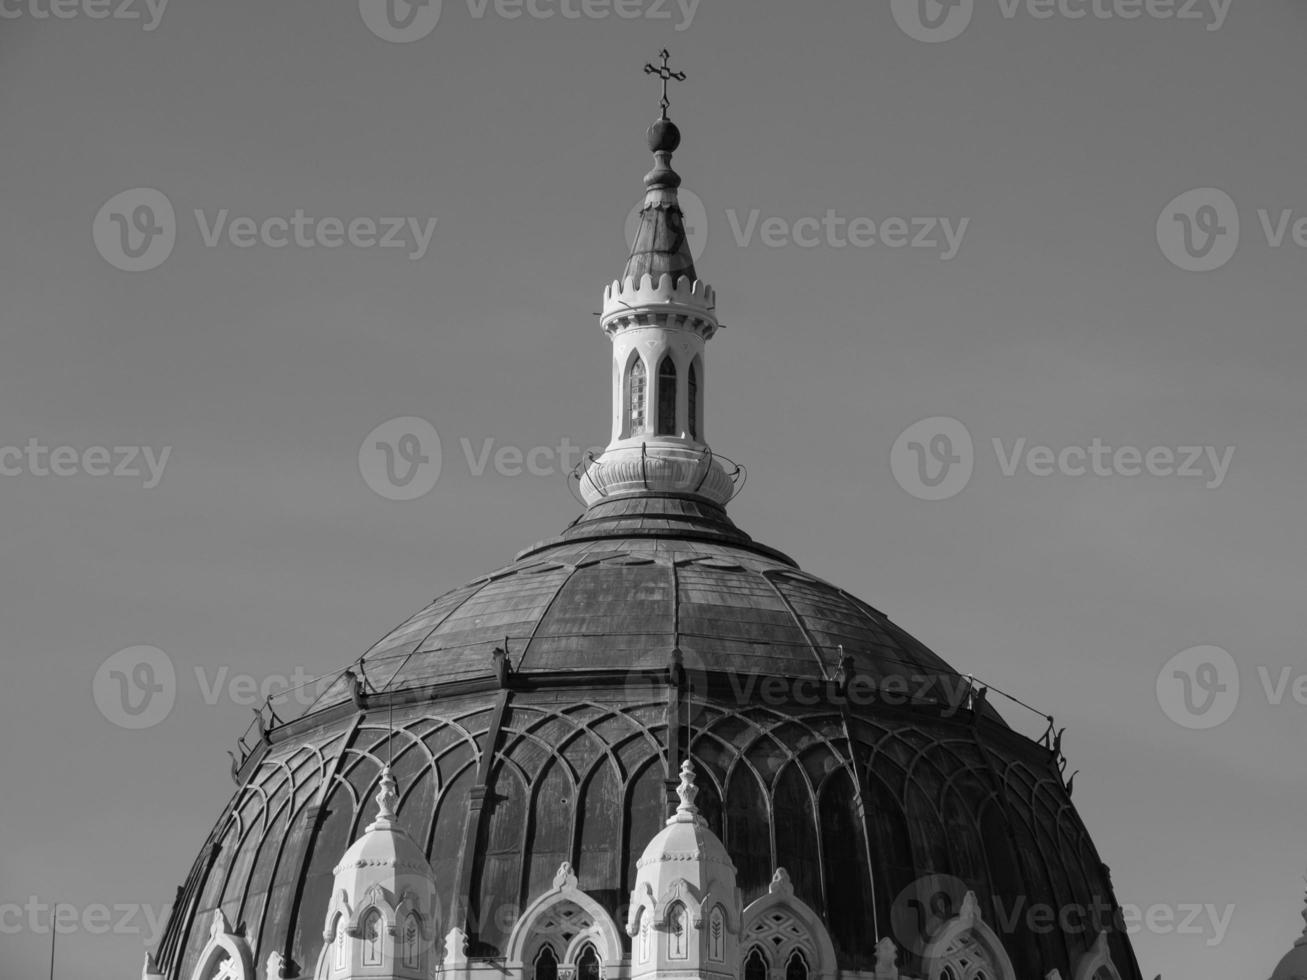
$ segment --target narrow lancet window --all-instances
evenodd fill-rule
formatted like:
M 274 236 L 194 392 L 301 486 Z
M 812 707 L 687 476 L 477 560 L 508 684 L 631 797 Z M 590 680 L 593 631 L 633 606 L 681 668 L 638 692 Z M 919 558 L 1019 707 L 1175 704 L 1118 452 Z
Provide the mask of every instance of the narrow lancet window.
M 659 367 L 658 376 L 658 390 L 657 435 L 677 435 L 676 416 L 677 388 L 677 373 L 673 359 L 669 356 L 664 358 Z
M 552 948 L 548 944 L 541 946 L 534 963 L 534 980 L 558 980 L 558 960 Z
M 690 437 L 695 440 L 699 438 L 698 415 L 698 366 L 697 361 L 692 363 L 689 368 L 687 385 L 688 393 L 688 412 L 687 421 Z
M 637 356 L 629 370 L 628 383 L 629 397 L 628 395 L 629 435 L 634 436 L 644 433 L 646 429 L 646 370 L 642 359 Z
M 587 944 L 576 962 L 576 980 L 601 980 L 600 960 L 593 945 Z

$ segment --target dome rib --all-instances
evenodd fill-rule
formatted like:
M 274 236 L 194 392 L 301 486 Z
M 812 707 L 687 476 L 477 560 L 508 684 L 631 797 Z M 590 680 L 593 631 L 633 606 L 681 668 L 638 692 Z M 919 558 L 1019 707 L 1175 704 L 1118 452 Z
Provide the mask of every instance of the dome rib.
M 780 570 L 763 570 L 760 574 L 788 610 L 795 624 L 807 641 L 820 670 L 823 681 L 830 679 L 827 666 L 821 654 L 820 648 L 806 624 L 798 614 L 789 598 L 783 593 L 772 579 L 773 575 L 785 574 Z

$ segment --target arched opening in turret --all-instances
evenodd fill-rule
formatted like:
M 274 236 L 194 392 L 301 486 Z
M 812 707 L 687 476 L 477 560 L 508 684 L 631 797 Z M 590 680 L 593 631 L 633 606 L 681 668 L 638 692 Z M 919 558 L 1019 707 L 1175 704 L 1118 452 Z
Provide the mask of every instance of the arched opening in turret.
M 808 964 L 800 950 L 794 949 L 786 962 L 785 975 L 785 980 L 808 980 L 809 974 Z
M 601 962 L 593 944 L 587 943 L 576 960 L 576 980 L 601 980 Z
M 677 435 L 676 417 L 677 397 L 677 373 L 675 364 L 671 356 L 666 355 L 659 366 L 657 384 L 657 435 Z
M 637 353 L 628 369 L 627 386 L 627 407 L 628 421 L 627 432 L 630 437 L 644 433 L 646 428 L 646 406 L 647 372 L 642 358 Z
M 556 954 L 550 945 L 545 944 L 540 947 L 533 964 L 533 980 L 558 980 L 558 962 Z
M 753 946 L 746 958 L 744 968 L 744 980 L 767 980 L 769 969 L 766 959 L 759 947 Z
M 699 418 L 699 359 L 695 358 L 689 368 L 687 378 L 687 392 L 688 398 L 687 421 L 689 434 L 692 439 L 698 440 L 700 431 Z
M 405 968 L 416 970 L 421 968 L 421 931 L 418 917 L 416 913 L 410 912 L 405 920 L 402 938 L 402 960 Z
M 678 960 L 688 959 L 688 939 L 687 914 L 685 906 L 679 902 L 675 902 L 669 908 L 666 917 L 668 952 L 669 959 Z
M 382 965 L 382 941 L 383 929 L 382 916 L 379 910 L 372 908 L 363 917 L 360 930 L 362 938 L 362 965 Z

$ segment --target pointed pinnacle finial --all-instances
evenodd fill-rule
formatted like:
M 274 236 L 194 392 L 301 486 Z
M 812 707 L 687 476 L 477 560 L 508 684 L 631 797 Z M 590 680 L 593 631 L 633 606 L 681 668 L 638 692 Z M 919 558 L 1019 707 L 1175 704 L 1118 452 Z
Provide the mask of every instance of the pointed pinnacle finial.
M 677 789 L 677 794 L 680 800 L 677 812 L 692 815 L 698 815 L 698 810 L 694 802 L 700 790 L 695 786 L 695 771 L 691 762 L 687 759 L 682 764 L 680 771 L 680 784 Z
M 370 827 L 386 826 L 394 822 L 396 817 L 398 800 L 397 785 L 389 765 L 383 768 L 379 791 L 375 798 L 379 808 L 378 816 Z
M 1302 946 L 1307 945 L 1307 904 L 1305 904 L 1302 914 L 1305 924 L 1304 932 L 1294 945 L 1296 946 Z M 1307 882 L 1307 876 L 1305 876 L 1303 881 Z

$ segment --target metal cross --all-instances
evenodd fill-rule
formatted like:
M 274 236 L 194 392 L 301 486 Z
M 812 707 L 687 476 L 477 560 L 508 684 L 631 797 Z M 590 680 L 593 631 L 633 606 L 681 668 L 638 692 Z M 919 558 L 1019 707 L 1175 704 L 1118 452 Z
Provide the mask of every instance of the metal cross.
M 646 64 L 644 70 L 646 74 L 658 75 L 662 82 L 662 97 L 661 102 L 662 118 L 667 119 L 667 110 L 670 104 L 668 97 L 668 80 L 684 81 L 687 77 L 684 72 L 672 72 L 668 65 L 670 54 L 668 50 L 664 49 L 659 53 L 663 63 L 659 68 L 652 64 Z

